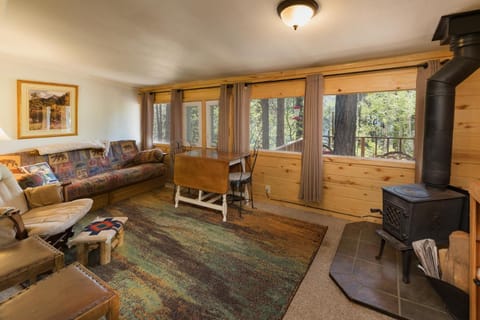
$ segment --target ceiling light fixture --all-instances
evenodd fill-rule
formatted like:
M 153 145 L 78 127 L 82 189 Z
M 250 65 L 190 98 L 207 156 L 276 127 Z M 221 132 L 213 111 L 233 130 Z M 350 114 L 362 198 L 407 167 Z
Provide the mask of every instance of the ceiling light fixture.
M 316 13 L 319 7 L 318 3 L 314 0 L 284 0 L 278 4 L 277 9 L 278 14 L 282 20 L 285 24 L 291 27 L 295 30 L 299 27 L 303 26 L 310 21 L 310 20 Z

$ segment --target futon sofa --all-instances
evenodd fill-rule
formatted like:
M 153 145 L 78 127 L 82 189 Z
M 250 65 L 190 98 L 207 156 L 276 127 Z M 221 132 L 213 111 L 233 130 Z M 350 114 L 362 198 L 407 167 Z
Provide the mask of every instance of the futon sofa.
M 18 153 L 19 158 L 22 168 L 27 168 L 31 165 L 47 162 L 53 171 L 54 175 L 64 186 L 65 199 L 71 200 L 88 197 L 94 199 L 94 209 L 105 205 L 157 187 L 163 186 L 166 179 L 166 167 L 163 160 L 164 156 L 163 152 L 158 149 L 139 151 L 135 140 L 111 141 L 105 149 L 95 148 L 80 149 L 39 155 L 37 150 Z M 21 187 L 31 186 L 30 178 L 19 180 Z

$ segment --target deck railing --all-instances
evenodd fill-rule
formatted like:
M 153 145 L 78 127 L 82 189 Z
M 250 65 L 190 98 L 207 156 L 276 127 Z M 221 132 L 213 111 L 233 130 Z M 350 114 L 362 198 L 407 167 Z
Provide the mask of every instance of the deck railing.
M 388 137 L 366 136 L 356 137 L 355 156 L 363 157 L 384 158 L 394 158 L 411 160 L 414 158 L 413 153 L 413 149 L 414 137 Z M 274 149 L 280 151 L 303 152 L 303 139 L 299 139 Z M 324 135 L 323 139 L 324 154 L 334 153 L 334 137 L 330 135 Z

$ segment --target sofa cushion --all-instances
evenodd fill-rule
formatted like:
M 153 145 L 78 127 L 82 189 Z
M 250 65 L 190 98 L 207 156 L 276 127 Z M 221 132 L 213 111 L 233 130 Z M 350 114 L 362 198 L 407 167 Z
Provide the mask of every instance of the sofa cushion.
M 72 183 L 65 187 L 65 191 L 66 195 L 69 200 L 100 194 L 114 189 L 150 179 L 152 178 L 164 176 L 166 171 L 166 166 L 162 163 L 144 163 L 146 164 L 137 165 L 130 167 L 115 170 L 84 179 L 73 180 Z

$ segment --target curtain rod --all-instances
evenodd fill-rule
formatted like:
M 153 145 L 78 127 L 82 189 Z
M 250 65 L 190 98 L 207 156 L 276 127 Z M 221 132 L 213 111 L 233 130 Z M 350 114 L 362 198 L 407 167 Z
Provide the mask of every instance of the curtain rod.
M 384 71 L 406 69 L 413 68 L 417 68 L 421 67 L 426 68 L 428 67 L 428 62 L 424 62 L 419 64 L 402 66 L 382 68 L 366 70 L 334 73 L 325 75 L 324 78 L 339 76 L 347 75 L 351 75 L 375 72 Z M 263 83 L 270 83 L 287 81 L 298 80 L 302 80 L 306 79 L 306 76 L 301 76 L 303 77 L 281 79 L 275 80 L 269 80 L 250 82 L 245 82 L 246 87 L 248 85 Z M 185 90 L 200 90 L 204 89 L 217 88 L 221 85 L 210 85 L 212 86 L 199 87 L 188 89 L 183 89 Z M 158 93 L 168 93 L 174 90 L 182 90 L 182 89 L 171 89 L 173 90 L 152 91 L 148 92 L 151 94 Z M 448 60 L 445 60 L 441 62 L 442 66 Z M 231 86 L 234 84 L 227 84 L 227 86 Z

